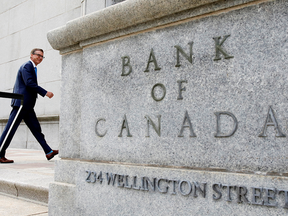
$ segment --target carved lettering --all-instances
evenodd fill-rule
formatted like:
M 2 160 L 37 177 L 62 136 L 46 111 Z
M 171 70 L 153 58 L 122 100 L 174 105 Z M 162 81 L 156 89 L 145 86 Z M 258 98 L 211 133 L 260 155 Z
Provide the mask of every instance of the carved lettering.
M 186 110 L 185 114 L 181 129 L 179 134 L 178 137 L 184 137 L 183 133 L 184 129 L 184 128 L 188 127 L 190 131 L 190 137 L 196 137 L 195 133 L 194 133 L 190 119 L 190 118 L 187 111 Z M 186 123 L 187 121 L 188 125 Z
M 288 209 L 288 190 L 286 190 L 280 189 L 278 193 L 279 193 L 279 194 L 283 192 L 285 197 L 285 204 L 283 208 L 284 208 Z
M 146 176 L 140 177 L 139 185 L 137 185 L 138 176 L 133 176 L 133 184 L 129 186 L 129 175 L 116 174 L 112 173 L 106 172 L 107 179 L 107 185 L 115 186 L 117 187 L 129 189 L 133 189 L 139 191 L 145 191 L 158 192 L 163 194 L 167 194 L 170 188 L 172 188 L 170 194 L 173 195 L 179 194 L 185 196 L 192 196 L 196 199 L 201 194 L 203 198 L 206 198 L 207 184 L 206 182 L 200 183 L 196 181 L 180 180 L 168 180 L 170 179 L 152 177 L 152 178 Z M 275 207 L 279 206 L 276 200 L 278 200 L 277 194 L 284 193 L 285 199 L 285 205 L 282 207 L 288 209 L 288 190 L 272 188 L 250 187 L 251 191 L 249 193 L 247 187 L 243 186 L 238 186 L 226 184 L 216 183 L 210 185 L 212 185 L 213 192 L 212 195 L 213 200 L 217 201 L 222 199 L 225 188 L 227 188 L 227 196 L 226 201 L 231 202 L 243 203 L 261 206 Z M 101 185 L 103 180 L 102 175 L 102 171 L 98 172 L 86 170 L 87 176 L 85 180 L 88 183 L 94 183 L 99 181 Z M 252 201 L 250 202 L 247 197 L 250 194 L 252 194 Z M 233 189 L 235 192 L 233 195 L 232 192 Z M 115 184 L 116 180 L 117 181 L 116 185 Z
M 159 101 L 163 100 L 166 94 L 166 89 L 164 85 L 160 83 L 158 83 L 154 85 L 151 91 L 151 95 L 152 97 L 155 101 Z M 156 87 L 160 87 L 161 88 L 163 93 L 162 97 L 158 98 L 155 96 L 155 92 L 154 91 Z
M 107 130 L 103 133 L 102 134 L 98 132 L 97 126 L 98 128 L 98 123 L 101 121 L 105 121 L 103 122 L 107 121 L 103 118 L 101 118 L 96 121 L 95 130 L 96 135 L 100 137 L 104 137 L 106 135 L 107 131 Z
M 235 189 L 237 187 L 235 186 L 222 184 L 223 189 L 225 186 L 227 189 L 227 196 L 226 201 L 231 202 L 232 201 L 231 196 L 231 189 Z
M 157 188 L 160 193 L 167 193 L 169 188 L 169 186 L 163 187 L 166 189 L 162 190 L 160 187 L 160 182 L 168 182 L 168 180 L 167 179 L 163 179 L 159 178 L 161 179 L 157 179 L 156 186 Z
M 238 122 L 236 118 L 232 113 L 228 112 L 216 112 L 213 114 L 215 114 L 217 118 L 216 131 L 215 137 L 229 137 L 233 135 L 236 131 L 237 130 Z M 233 128 L 231 132 L 227 134 L 222 134 L 220 131 L 220 116 L 223 115 L 227 115 L 231 117 L 233 119 L 234 123 Z
M 173 186 L 172 189 L 173 187 L 172 192 L 171 194 L 174 195 L 176 195 L 176 183 L 180 183 L 179 182 L 178 180 L 168 180 L 169 184 L 171 181 Z
M 217 200 L 221 199 L 222 195 L 222 193 L 218 190 L 216 186 L 218 186 L 218 188 L 222 188 L 222 185 L 220 184 L 213 184 L 212 187 L 214 191 L 219 195 L 217 197 L 214 193 L 213 195 L 213 199 L 216 200 Z
M 263 199 L 262 201 L 262 196 L 263 188 L 252 187 L 252 199 L 251 203 L 255 205 L 263 205 L 264 203 Z M 259 191 L 259 193 L 256 192 Z M 260 202 L 257 201 L 260 200 Z
M 277 202 L 273 203 L 271 203 L 271 201 L 275 201 L 276 197 L 277 190 L 274 188 L 263 188 L 266 193 L 265 192 L 266 196 L 264 198 L 264 205 L 266 206 L 275 207 L 277 206 Z
M 90 177 L 91 175 L 91 171 L 90 170 L 86 170 L 86 171 L 88 174 L 88 175 L 85 181 L 89 183 L 91 183 Z
M 179 189 L 180 193 L 184 196 L 188 196 L 192 191 L 192 186 L 190 182 L 188 181 L 182 180 L 184 181 L 180 181 L 179 185 Z M 186 186 L 186 193 L 184 189 L 183 191 L 183 183 L 188 186 L 188 190 Z
M 87 170 L 85 171 L 89 174 L 88 175 L 85 181 L 89 183 L 94 183 L 98 180 L 100 183 L 101 185 L 103 180 L 102 175 L 102 171 L 100 172 L 98 176 L 97 177 L 97 173 L 89 170 Z
M 152 48 L 150 53 L 149 58 L 147 65 L 147 66 L 144 72 L 149 72 L 149 67 L 150 63 L 152 63 L 153 61 L 155 68 L 155 70 L 159 70 L 162 69 L 158 66 L 156 58 L 154 54 L 153 48 Z
M 145 117 L 147 120 L 147 124 L 146 137 L 150 137 L 149 132 L 149 125 L 152 125 L 153 128 L 160 138 L 161 134 L 161 115 L 159 115 L 157 116 L 158 120 L 158 128 L 155 124 L 151 119 L 150 117 L 146 115 Z
M 185 53 L 183 49 L 178 45 L 173 46 L 176 48 L 177 52 L 177 62 L 175 66 L 175 67 L 179 67 L 181 66 L 180 61 L 180 57 L 179 53 L 181 53 L 183 57 L 184 56 L 192 65 L 192 57 L 193 53 L 192 52 L 192 48 L 193 42 L 189 42 L 188 44 L 190 45 L 190 52 L 189 56 Z
M 130 63 L 130 58 L 129 56 L 120 57 L 122 58 L 122 72 L 121 76 L 128 76 L 132 71 L 132 67 Z M 127 73 L 125 70 L 125 67 L 128 67 L 129 68 Z
M 237 197 L 237 201 L 238 203 L 242 203 L 244 201 L 246 203 L 250 203 L 247 198 L 246 196 L 247 194 L 247 188 L 243 186 L 236 186 Z
M 121 128 L 120 133 L 118 136 L 118 137 L 122 137 L 122 133 L 123 129 L 126 129 L 127 133 L 127 137 L 132 137 L 132 134 L 131 136 L 130 132 L 127 119 L 126 116 L 126 115 L 125 113 L 123 120 Z
M 106 173 L 107 181 L 107 183 L 109 186 L 111 181 L 113 186 L 115 183 L 116 177 L 117 179 L 117 174 L 112 174 L 111 172 L 109 176 L 109 173 Z
M 148 187 L 149 185 L 153 191 L 155 191 L 156 181 L 158 179 L 154 178 L 153 177 L 153 182 L 147 177 L 143 177 L 144 185 L 144 190 L 148 191 L 149 190 Z
M 268 125 L 269 126 L 274 126 L 275 132 L 276 130 L 276 137 L 286 137 L 286 135 L 282 133 L 278 125 L 278 123 L 275 117 L 274 110 L 273 112 L 272 106 L 270 106 L 268 112 L 266 120 L 262 131 L 259 135 L 259 137 L 267 137 L 266 133 Z
M 125 183 L 124 187 L 130 189 L 132 188 L 132 185 L 129 186 L 129 181 L 128 180 L 129 176 L 127 175 L 125 175 Z
M 119 175 L 118 173 L 117 177 L 118 175 L 118 187 L 124 187 L 124 175 Z
M 226 51 L 224 51 L 224 49 L 222 47 L 223 44 L 230 35 L 225 35 L 227 36 L 224 36 L 222 41 L 220 42 L 221 37 L 217 37 L 213 38 L 215 42 L 215 50 L 216 52 L 214 60 L 215 61 L 221 60 L 220 53 L 221 52 L 224 56 L 225 59 L 233 58 L 235 56 L 232 56 L 228 55 Z
M 145 190 L 145 185 L 144 178 L 146 177 L 141 177 L 141 185 L 140 190 L 145 191 L 146 189 Z
M 101 170 L 98 176 L 97 176 L 95 171 L 95 177 L 96 181 L 99 181 L 101 185 L 103 181 L 102 175 L 102 171 Z
M 179 94 L 177 98 L 177 100 L 182 100 L 183 99 L 182 95 L 182 91 L 186 91 L 186 87 L 182 88 L 182 84 L 183 82 L 187 83 L 187 80 L 179 80 L 177 81 L 179 89 Z
M 137 186 L 137 176 L 133 176 L 133 183 L 132 188 L 136 190 L 140 190 L 140 186 Z
M 201 193 L 204 198 L 205 198 L 206 194 L 206 187 L 207 183 L 202 183 L 203 185 L 203 189 L 201 189 L 200 184 L 199 186 L 198 182 L 193 182 L 194 186 L 194 192 L 193 196 L 196 197 L 197 197 L 199 196 L 195 193 L 198 191 Z

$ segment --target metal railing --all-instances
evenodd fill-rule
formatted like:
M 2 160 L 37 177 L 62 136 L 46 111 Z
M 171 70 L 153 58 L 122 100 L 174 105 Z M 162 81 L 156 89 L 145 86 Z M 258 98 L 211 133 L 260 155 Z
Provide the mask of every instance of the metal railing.
M 20 94 L 13 93 L 1 92 L 0 93 L 0 98 L 4 98 L 17 99 L 21 99 L 21 105 L 23 105 L 24 97 L 24 95 Z
M 10 133 L 10 132 L 14 125 L 16 120 L 18 117 L 19 113 L 20 113 L 23 106 L 24 96 L 25 95 L 13 93 L 1 92 L 0 93 L 0 98 L 5 98 L 16 99 L 20 99 L 21 101 L 21 105 L 18 110 L 16 115 L 4 139 L 0 148 L 0 152 L 1 151 L 7 138 Z

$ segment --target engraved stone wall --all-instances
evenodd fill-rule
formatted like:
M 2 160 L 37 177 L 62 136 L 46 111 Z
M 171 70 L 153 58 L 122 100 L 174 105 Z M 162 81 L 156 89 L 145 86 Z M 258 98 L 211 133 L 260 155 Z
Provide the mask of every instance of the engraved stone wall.
M 288 2 L 279 1 L 246 1 L 216 2 L 198 7 L 188 7 L 179 14 L 174 14 L 175 22 L 168 23 L 164 20 L 157 20 L 146 29 L 140 31 L 123 29 L 118 35 L 131 32 L 124 37 L 113 38 L 113 30 L 110 38 L 101 42 L 93 36 L 90 42 L 84 42 L 72 47 L 62 47 L 58 40 L 63 38 L 58 29 L 49 33 L 50 40 L 56 42 L 63 53 L 62 64 L 63 87 L 61 107 L 61 138 L 60 155 L 63 159 L 57 162 L 55 181 L 51 186 L 49 206 L 50 215 L 85 215 L 106 214 L 139 215 L 213 215 L 217 214 L 286 215 L 288 206 L 287 167 L 287 89 L 287 56 Z M 178 20 L 186 13 L 185 18 L 197 10 L 206 11 L 216 9 L 213 13 L 204 13 L 190 19 Z M 72 196 L 64 198 L 56 192 L 60 190 L 67 190 Z M 139 7 L 147 1 L 136 2 L 134 7 Z M 62 203 L 68 205 L 60 209 L 56 208 Z M 165 25 L 156 25 L 165 21 Z

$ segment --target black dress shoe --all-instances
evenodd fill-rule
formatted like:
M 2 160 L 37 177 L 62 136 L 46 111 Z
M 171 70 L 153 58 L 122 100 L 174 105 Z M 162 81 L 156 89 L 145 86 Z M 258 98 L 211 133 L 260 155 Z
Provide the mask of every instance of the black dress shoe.
M 58 154 L 58 150 L 52 150 L 52 152 L 46 155 L 47 160 L 49 160 L 53 158 L 54 156 Z
M 12 160 L 10 160 L 4 157 L 1 157 L 0 159 L 0 163 L 14 163 L 14 161 Z

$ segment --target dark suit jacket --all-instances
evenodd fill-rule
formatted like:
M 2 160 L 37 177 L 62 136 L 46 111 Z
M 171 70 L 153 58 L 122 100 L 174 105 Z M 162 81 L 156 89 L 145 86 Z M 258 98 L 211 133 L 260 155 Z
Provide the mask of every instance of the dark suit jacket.
M 37 94 L 39 94 L 44 97 L 46 95 L 47 91 L 38 85 L 37 80 L 36 73 L 35 75 L 35 70 L 31 61 L 28 61 L 22 65 L 18 71 L 15 84 L 14 86 L 13 93 L 23 94 L 24 96 L 24 101 L 23 108 L 32 109 L 34 108 L 36 102 Z M 21 99 L 12 99 L 11 106 L 15 106 L 20 107 L 21 103 Z

